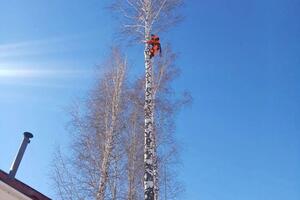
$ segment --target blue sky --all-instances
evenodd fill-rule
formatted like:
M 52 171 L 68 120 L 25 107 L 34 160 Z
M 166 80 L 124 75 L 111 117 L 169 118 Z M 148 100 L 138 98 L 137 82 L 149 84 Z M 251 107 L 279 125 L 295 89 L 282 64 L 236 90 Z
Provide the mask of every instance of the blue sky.
M 182 146 L 182 157 L 183 165 L 180 177 L 186 185 L 185 200 L 280 200 L 285 199 L 300 200 L 300 92 L 300 36 L 300 0 L 261 0 L 243 1 L 233 0 L 223 1 L 219 0 L 201 1 L 187 1 L 182 11 L 185 16 L 185 21 L 162 37 L 162 42 L 171 41 L 175 51 L 180 53 L 178 64 L 182 70 L 182 75 L 174 85 L 178 90 L 189 89 L 194 97 L 193 105 L 183 110 L 177 119 L 177 134 Z M 109 46 L 114 39 L 114 22 L 107 11 L 103 9 L 108 1 L 93 0 L 89 1 L 76 1 L 0 0 L 0 134 L 1 138 L 0 153 L 0 169 L 7 171 L 18 149 L 24 131 L 31 131 L 35 136 L 28 148 L 17 175 L 19 179 L 53 198 L 53 189 L 50 185 L 49 175 L 51 167 L 51 156 L 55 149 L 56 144 L 66 145 L 69 137 L 66 130 L 68 116 L 65 110 L 74 99 L 84 97 L 89 90 L 94 80 L 94 67 L 104 59 Z M 131 62 L 135 64 L 133 71 L 142 72 L 142 53 L 132 49 L 139 58 Z

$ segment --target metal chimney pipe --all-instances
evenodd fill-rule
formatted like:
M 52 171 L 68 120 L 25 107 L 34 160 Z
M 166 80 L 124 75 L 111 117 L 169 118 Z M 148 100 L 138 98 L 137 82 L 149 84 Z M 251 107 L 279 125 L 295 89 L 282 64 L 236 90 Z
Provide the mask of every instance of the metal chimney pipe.
M 11 178 L 15 178 L 15 176 L 17 172 L 19 166 L 25 151 L 28 144 L 29 142 L 30 144 L 30 138 L 33 138 L 33 134 L 32 134 L 28 132 L 24 132 L 24 138 L 19 149 L 18 154 L 17 154 L 15 159 L 10 169 L 9 176 Z

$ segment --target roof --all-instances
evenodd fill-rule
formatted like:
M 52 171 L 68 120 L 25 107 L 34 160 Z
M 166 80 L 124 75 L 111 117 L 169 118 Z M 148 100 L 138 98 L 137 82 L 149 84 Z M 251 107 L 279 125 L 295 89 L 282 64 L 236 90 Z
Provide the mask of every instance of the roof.
M 50 198 L 41 193 L 24 183 L 14 178 L 10 178 L 8 174 L 5 172 L 1 170 L 0 171 L 0 180 L 16 190 L 20 192 L 26 196 L 34 200 L 51 200 Z

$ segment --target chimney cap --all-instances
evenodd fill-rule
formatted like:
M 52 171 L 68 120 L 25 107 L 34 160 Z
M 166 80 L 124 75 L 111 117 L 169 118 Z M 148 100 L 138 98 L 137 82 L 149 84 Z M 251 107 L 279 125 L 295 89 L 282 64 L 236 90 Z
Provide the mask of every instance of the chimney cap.
M 33 134 L 29 132 L 24 132 L 24 137 L 29 138 L 33 138 Z

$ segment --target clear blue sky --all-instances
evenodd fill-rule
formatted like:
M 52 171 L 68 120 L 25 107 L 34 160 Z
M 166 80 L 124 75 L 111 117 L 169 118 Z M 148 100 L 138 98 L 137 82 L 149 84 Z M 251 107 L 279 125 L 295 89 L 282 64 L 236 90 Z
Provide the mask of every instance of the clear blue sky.
M 184 22 L 162 37 L 162 41 L 173 41 L 174 50 L 181 52 L 178 62 L 182 70 L 182 75 L 175 85 L 180 90 L 189 89 L 194 97 L 193 105 L 182 112 L 177 120 L 177 134 L 183 147 L 182 158 L 184 164 L 180 177 L 185 182 L 186 190 L 184 199 L 189 200 L 300 200 L 300 194 L 300 43 L 300 0 L 254 0 L 250 1 L 230 0 L 215 0 L 203 1 L 189 0 L 182 11 L 186 18 Z M 65 129 L 68 118 L 65 110 L 76 97 L 84 97 L 94 80 L 93 70 L 95 65 L 104 59 L 109 45 L 114 40 L 113 29 L 114 22 L 103 8 L 106 4 L 101 0 L 80 1 L 62 0 L 45 1 L 35 0 L 22 1 L 18 0 L 0 0 L 0 151 L 0 168 L 7 172 L 22 139 L 22 131 L 31 131 L 35 136 L 28 148 L 17 175 L 19 179 L 53 198 L 53 189 L 50 185 L 49 175 L 52 154 L 57 143 L 65 145 L 69 136 Z M 143 52 L 135 54 L 142 57 L 135 62 L 134 71 L 143 71 L 142 61 Z

